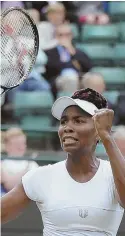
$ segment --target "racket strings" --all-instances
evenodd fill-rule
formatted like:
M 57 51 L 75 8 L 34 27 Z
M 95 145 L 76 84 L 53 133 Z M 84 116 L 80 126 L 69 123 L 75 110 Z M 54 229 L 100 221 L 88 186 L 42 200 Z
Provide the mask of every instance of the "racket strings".
M 18 84 L 26 78 L 33 64 L 36 57 L 35 50 L 35 43 L 36 45 L 35 38 L 35 33 L 33 28 L 28 18 L 24 14 L 19 11 L 12 12 L 10 11 L 2 21 L 1 34 L 1 85 L 7 87 L 12 87 Z

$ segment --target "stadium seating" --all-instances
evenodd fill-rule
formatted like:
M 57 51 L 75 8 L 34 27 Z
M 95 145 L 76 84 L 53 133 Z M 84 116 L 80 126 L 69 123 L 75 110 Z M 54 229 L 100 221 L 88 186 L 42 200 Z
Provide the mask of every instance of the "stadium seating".
M 125 42 L 125 21 L 123 22 L 121 22 L 116 25 L 118 25 L 119 33 L 120 37 L 119 35 L 119 41 L 124 42 Z
M 113 52 L 113 59 L 116 66 L 125 66 L 125 43 L 119 43 L 115 45 Z
M 79 29 L 77 24 L 73 23 L 72 22 L 71 27 L 73 35 L 73 38 L 76 42 L 79 38 Z
M 76 47 L 82 51 L 84 51 L 93 61 L 93 65 L 105 66 L 109 66 L 108 65 L 113 63 L 113 49 L 110 45 L 100 44 L 96 44 L 78 43 L 77 42 Z
M 29 123 L 27 122 L 31 122 L 31 120 L 33 121 L 33 119 L 36 123 L 36 120 L 33 116 L 33 118 L 31 117 L 30 119 L 29 115 L 27 119 L 27 116 L 26 116 L 21 120 L 21 124 L 1 124 L 1 130 L 4 131 L 5 131 L 11 127 L 17 127 L 17 125 L 23 130 L 24 130 L 25 133 L 35 132 L 37 133 L 41 132 L 45 133 L 49 132 L 47 133 L 57 133 L 57 127 L 49 126 L 44 126 L 41 121 L 41 119 L 41 117 L 39 122 L 38 124 L 41 122 L 41 125 L 40 126 L 32 122 L 32 123 L 27 124 Z M 38 118 L 37 121 L 38 123 Z
M 52 137 L 53 132 L 57 132 L 55 128 L 54 130 L 52 126 L 52 121 L 51 117 L 46 115 L 41 115 L 43 116 L 26 116 L 21 120 L 21 124 L 23 128 L 24 131 L 25 129 L 28 137 L 31 143 L 31 140 L 38 139 L 36 140 L 43 138 L 42 140 L 42 144 L 44 141 L 44 148 L 46 148 L 46 144 L 49 143 Z
M 110 43 L 111 42 L 115 42 L 117 41 L 119 37 L 119 33 L 118 29 L 117 24 L 109 24 L 107 25 L 103 25 L 105 26 L 99 25 L 88 25 L 82 26 L 81 39 L 81 41 L 85 42 L 84 41 L 93 43 L 96 42 L 94 43 L 102 42 L 106 43 L 106 42 Z
M 19 117 L 25 114 L 28 114 L 33 112 L 46 113 L 44 112 L 50 113 L 53 102 L 53 98 L 51 94 L 51 93 L 43 91 L 41 92 L 17 92 L 15 96 L 14 103 L 14 114 Z
M 118 1 L 114 2 L 115 1 L 107 3 L 109 4 L 109 15 L 111 16 L 112 20 L 118 21 L 123 20 L 125 20 L 125 1 L 121 2 L 123 1 Z
M 72 94 L 73 93 L 63 91 L 59 91 L 58 94 L 58 98 L 64 96 L 71 96 Z
M 16 108 L 36 108 L 51 107 L 52 103 L 53 103 L 53 99 L 51 93 L 43 91 L 41 92 L 17 92 L 15 96 L 15 104 Z
M 121 89 L 119 90 L 124 90 L 125 88 L 125 69 L 121 68 L 117 68 L 105 67 L 94 67 L 90 70 L 96 72 L 100 72 L 104 77 L 105 83 L 106 81 L 107 89 L 114 90 Z
M 51 126 L 51 117 L 46 115 L 41 115 L 43 116 L 25 116 L 21 121 L 21 123 L 25 130 L 25 128 L 28 128 L 32 130 L 32 126 L 36 131 L 40 131 L 40 130 L 44 131 L 44 128 L 47 132 L 49 126 L 50 128 Z
M 113 90 L 115 91 L 105 91 L 103 94 L 104 97 L 110 102 L 111 102 L 111 104 L 115 105 L 117 101 L 117 99 L 120 93 L 121 92 L 117 91 Z
M 96 151 L 95 152 L 97 156 L 102 158 L 106 159 L 106 152 L 104 147 L 102 143 L 98 143 L 96 147 Z

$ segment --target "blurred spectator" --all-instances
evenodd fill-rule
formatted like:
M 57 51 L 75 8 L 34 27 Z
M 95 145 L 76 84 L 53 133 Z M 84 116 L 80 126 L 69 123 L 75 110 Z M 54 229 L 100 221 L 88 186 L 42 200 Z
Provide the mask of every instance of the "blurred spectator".
M 53 47 L 57 45 L 57 42 L 55 38 L 55 33 L 56 27 L 62 24 L 65 20 L 65 9 L 63 4 L 61 3 L 52 3 L 54 4 L 49 4 L 46 8 L 46 15 L 47 21 L 40 22 L 40 24 L 38 24 L 38 28 L 40 40 L 40 48 L 43 49 L 48 49 Z
M 48 22 L 49 22 L 54 26 L 56 27 L 57 26 L 61 25 L 65 20 L 65 15 L 66 11 L 64 6 L 63 4 L 59 2 L 54 2 L 56 3 L 50 4 L 48 5 L 46 9 L 47 18 Z
M 40 14 L 41 12 L 41 11 L 47 4 L 48 6 L 48 2 L 46 1 L 25 1 L 24 4 L 25 4 L 25 8 L 27 9 L 31 9 L 31 8 L 35 9 L 39 11 Z
M 64 5 L 66 9 L 66 19 L 72 23 L 78 23 L 76 24 L 80 23 L 78 21 L 78 17 L 76 13 L 77 11 L 76 12 L 77 8 L 76 5 L 73 3 L 76 1 L 62 1 L 62 2 Z
M 125 126 L 123 125 L 119 125 L 121 126 L 117 126 L 115 129 L 115 132 L 113 132 L 113 136 L 117 145 L 121 152 L 124 157 L 125 157 Z
M 77 73 L 73 73 L 75 72 L 71 70 L 70 72 L 70 69 L 65 70 L 67 69 L 65 69 L 61 74 L 61 76 L 57 77 L 56 80 L 56 84 L 57 90 L 61 92 L 61 91 L 69 93 L 75 93 L 73 92 L 79 89 L 79 78 Z
M 66 71 L 68 70 L 73 73 L 79 77 L 82 73 L 87 72 L 91 69 L 92 65 L 90 58 L 82 51 L 81 52 L 78 48 L 77 50 L 72 43 L 72 39 L 73 37 L 71 28 L 69 24 L 64 24 L 57 27 L 56 34 L 56 38 L 58 42 L 57 46 L 51 49 L 47 50 L 45 50 L 45 52 L 48 58 L 48 61 L 46 65 L 46 71 L 44 74 L 45 79 L 51 84 L 53 94 L 54 94 L 55 99 L 56 97 L 57 90 L 56 85 L 56 79 L 58 76 L 62 76 L 64 73 L 66 69 Z M 68 80 L 67 82 L 67 87 L 68 85 Z
M 45 72 L 45 66 L 47 62 L 47 57 L 45 53 L 41 50 L 39 50 L 36 60 L 35 64 L 32 71 L 29 76 L 28 79 L 23 82 L 17 89 L 19 91 L 42 91 L 49 90 L 50 88 L 49 83 L 41 76 L 42 75 L 40 74 Z
M 46 16 L 47 9 L 48 5 L 51 5 L 57 3 L 55 4 L 60 3 L 61 3 L 65 6 L 66 10 L 66 18 L 72 22 L 78 22 L 78 20 L 76 14 L 76 4 L 75 6 L 74 1 L 38 1 L 40 2 L 36 1 L 26 1 L 25 4 L 26 9 L 33 8 L 37 9 L 41 14 L 40 15 L 41 21 L 45 21 L 47 17 Z
M 38 10 L 31 8 L 27 10 L 27 11 L 32 18 L 36 24 L 37 25 L 40 21 L 40 14 Z
M 14 98 L 16 92 L 21 91 L 48 91 L 50 90 L 50 86 L 48 82 L 47 82 L 42 75 L 40 74 L 45 72 L 45 65 L 47 62 L 47 57 L 45 53 L 41 50 L 39 50 L 34 67 L 33 68 L 27 79 L 16 88 L 12 90 L 10 90 L 7 94 L 7 102 L 9 103 L 13 102 Z
M 25 80 L 18 88 L 17 86 L 16 92 L 19 91 L 46 91 L 50 90 L 50 87 L 48 83 L 37 71 L 33 70 L 30 74 L 27 80 Z
M 81 83 L 81 87 L 84 88 L 90 88 L 95 90 L 101 94 L 103 94 L 105 91 L 106 87 L 104 79 L 102 75 L 103 74 L 101 74 L 97 72 L 89 72 L 85 74 L 84 75 L 82 78 Z M 114 109 L 113 103 L 112 105 L 108 100 L 108 106 L 110 109 Z
M 83 87 L 85 88 L 89 88 L 93 89 L 102 94 L 105 90 L 106 86 L 105 87 L 105 82 L 103 77 L 100 73 L 94 72 L 89 72 L 85 74 L 84 75 L 82 78 L 81 83 L 82 89 Z
M 45 66 L 47 62 L 47 57 L 45 53 L 41 50 L 39 50 L 36 60 L 35 64 L 32 71 L 29 76 L 28 79 L 23 82 L 17 89 L 19 91 L 43 91 L 48 90 L 46 91 L 50 90 L 50 86 L 48 82 L 44 79 L 45 78 L 40 75 L 45 72 Z
M 16 128 L 11 128 L 5 132 L 4 141 L 5 148 L 5 152 L 6 152 L 8 157 L 15 157 L 20 159 L 18 160 L 13 160 L 5 159 L 1 161 L 1 180 L 2 186 L 6 192 L 10 191 L 21 179 L 24 174 L 28 171 L 30 170 L 38 167 L 38 165 L 36 162 L 32 161 L 25 160 L 21 160 L 21 157 L 25 157 L 24 156 L 26 153 L 27 145 L 26 136 L 20 128 L 18 128 L 14 127 Z
M 81 23 L 94 24 L 100 24 L 104 25 L 109 23 L 110 20 L 108 15 L 104 12 L 104 2 L 98 1 L 76 1 L 75 3 L 78 9 L 77 12 L 78 18 L 79 16 L 79 20 Z

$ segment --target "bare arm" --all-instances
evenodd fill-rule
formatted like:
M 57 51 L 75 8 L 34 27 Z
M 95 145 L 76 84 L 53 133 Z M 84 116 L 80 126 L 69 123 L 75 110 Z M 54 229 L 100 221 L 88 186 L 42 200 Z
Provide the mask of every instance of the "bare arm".
M 95 127 L 99 136 L 100 137 L 105 148 L 109 158 L 111 166 L 115 184 L 117 192 L 117 198 L 122 207 L 125 208 L 125 159 L 121 153 L 114 140 L 110 132 L 114 114 L 113 110 L 105 109 L 100 109 L 93 117 Z
M 1 222 L 4 223 L 5 223 L 12 220 L 18 216 L 23 210 L 31 201 L 26 195 L 24 191 L 24 189 L 22 183 L 21 183 L 14 188 L 8 193 L 4 195 L 1 199 Z
M 125 159 L 118 148 L 114 140 L 111 136 L 112 135 L 108 135 L 104 137 L 103 137 L 102 141 L 108 155 L 110 161 L 113 174 L 116 187 L 117 191 L 117 197 L 122 207 L 125 208 Z

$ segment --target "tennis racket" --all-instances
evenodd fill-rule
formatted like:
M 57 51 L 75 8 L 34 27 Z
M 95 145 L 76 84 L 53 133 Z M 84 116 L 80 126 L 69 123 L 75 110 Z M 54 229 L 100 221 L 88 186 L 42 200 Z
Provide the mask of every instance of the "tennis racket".
M 4 11 L 1 16 L 1 27 L 0 31 L 1 37 L 1 43 L 0 47 L 1 51 L 0 65 L 1 63 L 0 72 L 0 76 L 1 78 L 0 83 L 1 89 L 0 93 L 2 94 L 8 90 L 12 89 L 15 87 L 19 86 L 24 80 L 28 78 L 28 76 L 32 69 L 36 59 L 38 53 L 39 45 L 39 37 L 37 28 L 33 20 L 27 12 L 27 11 L 21 8 L 15 7 L 14 8 L 10 8 Z

